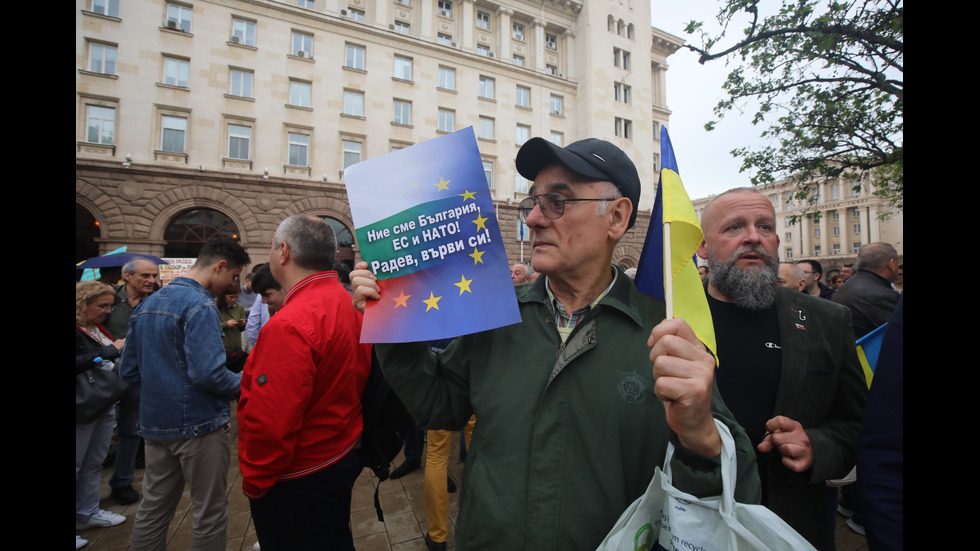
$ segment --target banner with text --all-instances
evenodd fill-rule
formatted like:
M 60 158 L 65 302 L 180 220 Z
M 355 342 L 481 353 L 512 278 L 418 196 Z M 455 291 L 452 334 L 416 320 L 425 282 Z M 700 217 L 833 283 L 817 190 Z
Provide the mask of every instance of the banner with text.
M 469 128 L 350 166 L 344 176 L 361 255 L 378 278 L 382 299 L 367 304 L 361 336 L 362 342 L 410 342 L 443 339 L 520 322 L 520 318 L 508 263 L 473 129 Z

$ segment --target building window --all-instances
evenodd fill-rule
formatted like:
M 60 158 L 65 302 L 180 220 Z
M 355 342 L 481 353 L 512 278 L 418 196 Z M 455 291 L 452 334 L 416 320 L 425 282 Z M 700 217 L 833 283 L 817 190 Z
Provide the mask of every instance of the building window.
M 313 59 L 313 36 L 309 34 L 294 31 L 292 34 L 292 44 L 291 55 L 308 59 Z
M 249 98 L 253 97 L 253 73 L 249 71 L 230 69 L 230 89 L 229 94 L 235 96 Z
M 89 44 L 89 71 L 109 75 L 115 75 L 116 65 L 117 50 L 115 46 L 93 42 Z
M 514 65 L 523 66 L 525 66 L 525 60 L 524 56 L 516 54 L 514 54 L 512 60 Z
M 405 6 L 411 6 L 411 0 L 395 0 L 395 4 L 397 4 Z
M 438 15 L 444 17 L 448 18 L 452 18 L 452 1 L 444 0 L 438 0 Z
M 113 143 L 115 109 L 92 105 L 86 106 L 86 141 L 90 143 L 109 145 Z
M 256 22 L 233 18 L 233 27 L 232 31 L 231 42 L 242 45 L 255 47 L 256 42 Z
M 364 97 L 364 92 L 347 90 L 344 93 L 344 109 L 343 113 L 346 115 L 359 117 L 363 117 Z
M 494 99 L 494 79 L 489 77 L 483 76 L 481 74 L 479 81 L 479 97 L 486 99 Z
M 412 79 L 412 59 L 395 55 L 394 60 L 394 78 L 402 80 L 411 81 Z
M 395 31 L 401 34 L 409 35 L 411 33 L 410 28 L 410 23 L 402 21 L 396 20 L 394 24 L 395 27 Z
M 814 231 L 814 235 L 812 235 L 816 238 L 819 238 L 820 236 L 820 228 L 815 228 Z
M 349 17 L 353 20 L 359 22 L 365 22 L 366 18 L 365 17 L 365 12 L 362 10 L 350 8 L 348 11 Z
M 447 90 L 455 90 L 455 69 L 453 68 L 439 66 L 439 76 L 438 87 Z
M 792 232 L 785 232 L 784 234 L 784 238 L 787 242 L 791 242 L 792 240 Z
M 476 17 L 476 26 L 481 29 L 490 30 L 490 13 L 478 10 Z
M 563 115 L 563 97 L 555 95 L 551 95 L 550 100 L 550 114 L 555 115 Z
M 525 28 L 524 24 L 518 23 L 512 23 L 512 38 L 517 40 L 524 41 L 525 39 Z
M 819 245 L 815 245 L 814 248 L 814 256 L 820 256 L 822 251 L 822 247 Z
M 837 236 L 841 235 L 840 234 L 840 230 L 839 226 L 834 226 L 833 228 L 832 235 Z
M 839 255 L 840 253 L 840 244 L 836 242 L 833 246 L 832 254 L 835 255 Z
M 296 107 L 311 108 L 311 91 L 312 85 L 308 82 L 294 80 L 290 80 L 290 96 L 289 105 Z
M 166 10 L 166 20 L 165 24 L 166 28 L 180 30 L 187 33 L 191 33 L 192 11 L 192 7 L 168 3 Z
M 315 0 L 296 0 L 296 4 L 297 6 L 309 9 L 315 9 Z
M 494 140 L 494 119 L 481 116 L 479 119 L 479 138 L 487 140 Z
M 553 50 L 553 51 L 557 50 L 557 36 L 553 34 L 547 33 L 545 37 L 545 47 L 549 50 Z
M 346 46 L 345 61 L 345 67 L 360 70 L 365 70 L 365 48 L 362 46 L 347 44 Z
M 442 132 L 453 132 L 455 128 L 455 112 L 451 110 L 439 108 L 438 113 L 438 130 Z
M 248 160 L 250 157 L 251 128 L 247 126 L 228 124 L 228 157 L 232 159 L 243 160 Z
M 861 242 L 855 242 L 853 243 L 852 244 L 852 253 L 856 254 L 858 253 L 861 246 Z
M 632 121 L 618 117 L 615 117 L 615 123 L 614 134 L 625 139 L 632 139 Z
M 835 210 L 835 211 L 832 212 L 832 220 L 836 220 L 835 221 L 839 220 L 840 216 L 840 211 Z
M 118 18 L 119 16 L 119 0 L 92 0 L 91 5 L 91 11 L 98 14 Z
M 861 224 L 854 224 L 852 229 L 854 234 L 860 234 L 861 232 Z
M 831 185 L 831 196 L 832 200 L 836 200 L 840 199 L 840 188 L 839 184 L 833 184 L 835 185 Z
M 791 248 L 786 248 L 785 251 L 785 255 L 787 259 L 792 259 L 793 257 L 793 249 Z
M 518 172 L 515 177 L 515 192 L 527 194 L 529 186 L 529 181 L 525 178 Z
M 361 161 L 362 149 L 362 145 L 360 142 L 348 140 L 342 140 L 342 167 L 345 169 L 352 165 Z
M 622 102 L 627 104 L 631 103 L 631 86 L 616 82 L 614 85 L 614 100 Z
M 493 189 L 493 163 L 490 161 L 482 161 L 483 168 L 487 183 L 488 189 Z
M 851 210 L 851 216 L 854 217 L 858 217 L 860 216 L 860 212 L 859 208 L 856 207 Z
M 411 102 L 400 100 L 394 100 L 393 104 L 394 106 L 393 120 L 394 124 L 411 125 Z
M 309 135 L 289 132 L 288 135 L 288 164 L 293 166 L 308 167 L 308 161 L 309 143 L 310 139 Z
M 189 84 L 189 61 L 181 59 L 166 57 L 164 60 L 164 76 L 163 83 L 167 85 L 187 88 Z
M 530 139 L 530 127 L 526 125 L 518 124 L 516 127 L 516 145 L 522 145 Z
M 516 89 L 516 106 L 521 107 L 530 108 L 530 95 L 531 91 L 529 87 L 518 85 Z
M 481 44 L 477 44 L 477 54 L 487 57 L 493 57 L 489 46 Z
M 622 50 L 618 48 L 614 48 L 614 66 L 624 68 L 622 69 L 629 70 L 630 68 L 630 54 L 628 51 Z
M 655 175 L 659 174 L 661 170 L 660 155 L 659 153 L 652 154 L 653 162 L 653 171 Z
M 161 136 L 161 150 L 165 152 L 176 153 L 185 153 L 185 140 L 187 128 L 187 119 L 183 117 L 164 116 L 161 117 L 161 125 L 162 129 Z
M 442 45 L 449 46 L 453 46 L 452 37 L 451 35 L 444 33 L 438 33 L 437 38 L 437 42 Z
M 550 75 L 558 75 L 557 66 L 549 64 L 547 64 L 546 67 L 546 73 Z
M 518 218 L 516 233 L 517 241 L 522 242 L 530 241 L 529 240 L 530 233 L 528 224 L 522 222 Z

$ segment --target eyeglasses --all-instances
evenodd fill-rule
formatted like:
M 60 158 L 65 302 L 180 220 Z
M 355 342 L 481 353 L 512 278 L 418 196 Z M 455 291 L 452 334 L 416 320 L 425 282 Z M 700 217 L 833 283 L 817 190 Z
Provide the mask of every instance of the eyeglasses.
M 536 205 L 540 206 L 542 214 L 548 219 L 555 220 L 559 218 L 564 214 L 565 202 L 596 201 L 611 201 L 617 198 L 566 198 L 558 193 L 545 194 L 527 197 L 520 202 L 518 206 L 519 215 L 522 222 L 526 223 L 529 215 Z
M 101 306 L 96 304 L 95 306 L 101 310 L 106 311 L 110 313 L 115 310 L 115 305 L 111 305 Z

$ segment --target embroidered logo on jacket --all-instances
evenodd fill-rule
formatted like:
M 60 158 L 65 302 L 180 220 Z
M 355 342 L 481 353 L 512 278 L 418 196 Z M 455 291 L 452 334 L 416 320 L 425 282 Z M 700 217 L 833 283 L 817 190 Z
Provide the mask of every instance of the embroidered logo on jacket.
M 647 390 L 649 385 L 647 381 L 638 374 L 636 370 L 625 372 L 616 370 L 620 380 L 617 387 L 620 394 L 628 403 L 640 403 L 644 401 L 649 394 Z

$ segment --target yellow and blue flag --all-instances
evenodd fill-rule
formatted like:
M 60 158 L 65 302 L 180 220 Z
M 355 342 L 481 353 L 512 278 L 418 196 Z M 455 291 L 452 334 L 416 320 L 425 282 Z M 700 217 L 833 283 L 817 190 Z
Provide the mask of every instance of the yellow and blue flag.
M 868 333 L 856 341 L 858 355 L 869 389 L 871 385 L 876 365 L 881 349 L 886 328 L 888 324 L 887 322 L 874 330 Z
M 666 300 L 666 278 L 671 277 L 673 312 L 668 312 L 668 316 L 679 317 L 685 320 L 698 337 L 714 355 L 717 351 L 714 328 L 704 289 L 693 257 L 703 241 L 703 234 L 694 208 L 683 186 L 672 146 L 666 128 L 661 128 L 661 151 L 662 167 L 654 208 L 636 275 L 635 282 L 638 289 L 661 300 Z M 664 223 L 670 223 L 670 244 L 664 242 Z M 670 273 L 665 273 L 664 250 L 670 253 Z

